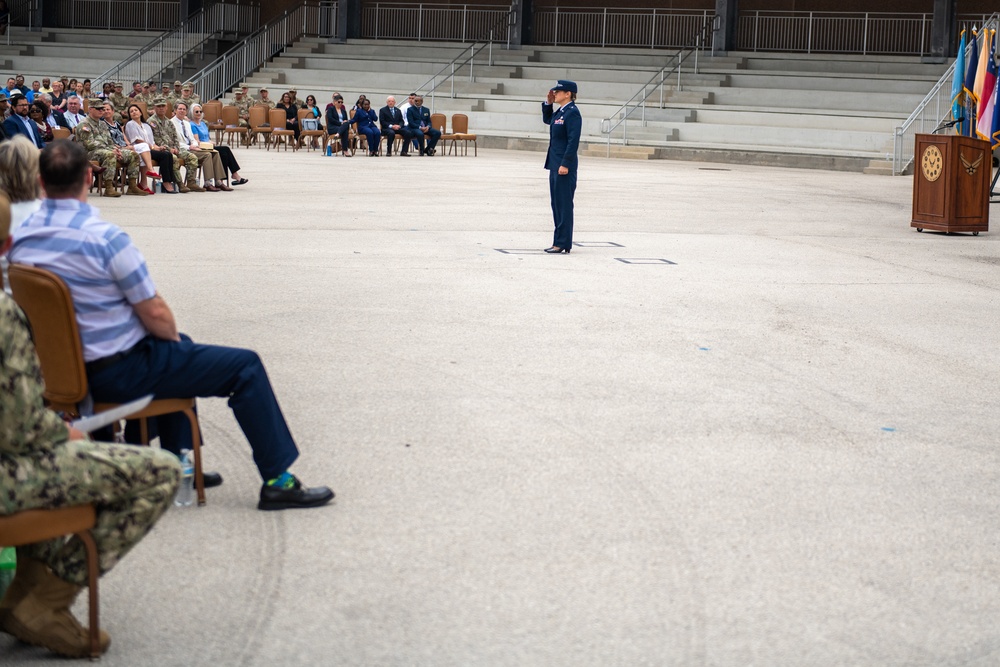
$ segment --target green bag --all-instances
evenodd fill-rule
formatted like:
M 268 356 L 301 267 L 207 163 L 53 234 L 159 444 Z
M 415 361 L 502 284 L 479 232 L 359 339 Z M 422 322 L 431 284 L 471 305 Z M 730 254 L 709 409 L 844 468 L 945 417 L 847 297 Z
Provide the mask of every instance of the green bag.
M 0 549 L 0 598 L 2 598 L 14 577 L 16 565 L 16 550 L 12 547 L 4 547 Z

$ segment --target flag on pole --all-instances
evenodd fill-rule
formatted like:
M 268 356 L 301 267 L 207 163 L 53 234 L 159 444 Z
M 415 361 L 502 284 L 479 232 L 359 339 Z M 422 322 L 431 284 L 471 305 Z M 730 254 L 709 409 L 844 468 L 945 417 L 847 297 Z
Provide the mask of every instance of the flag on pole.
M 976 130 L 977 135 L 982 139 L 993 143 L 994 131 L 996 128 L 995 122 L 997 101 L 997 85 L 1000 81 L 995 75 L 993 78 L 993 88 L 987 95 L 984 90 L 984 98 L 986 103 L 980 111 L 979 119 Z
M 956 59 L 951 92 L 952 96 L 952 119 L 955 120 L 964 116 L 964 91 L 963 86 L 965 74 L 966 48 L 966 32 L 962 29 L 958 54 Z M 965 121 L 954 126 L 956 134 L 967 134 Z
M 991 143 L 991 148 L 996 148 L 1000 143 L 1000 105 L 996 98 L 1000 91 L 995 90 L 994 95 L 992 114 L 993 114 L 992 135 L 990 139 Z M 1000 88 L 1000 78 L 998 78 L 997 87 Z
M 978 65 L 979 51 L 976 31 L 973 27 L 970 51 L 963 88 L 965 108 L 965 120 L 964 126 L 966 136 L 972 136 L 976 123 L 976 113 L 978 102 L 978 98 L 974 92 L 975 79 Z
M 990 30 L 983 35 L 974 91 L 978 97 L 977 114 L 977 119 L 982 117 L 983 111 L 993 91 L 993 83 L 996 78 L 996 66 L 994 61 L 995 51 L 994 42 L 995 30 Z

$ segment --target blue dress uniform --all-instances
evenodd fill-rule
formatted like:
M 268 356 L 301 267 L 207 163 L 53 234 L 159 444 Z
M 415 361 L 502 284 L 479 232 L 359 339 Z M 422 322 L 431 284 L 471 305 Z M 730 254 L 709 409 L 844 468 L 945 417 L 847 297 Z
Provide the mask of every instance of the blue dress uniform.
M 546 102 L 542 103 L 542 121 L 550 126 L 550 143 L 544 167 L 549 170 L 550 195 L 554 222 L 553 247 L 568 252 L 572 247 L 573 224 L 573 201 L 577 180 L 578 159 L 577 154 L 582 128 L 582 117 L 575 103 L 571 101 L 553 112 L 553 105 Z M 577 85 L 571 81 L 560 80 L 552 90 L 561 90 L 573 93 L 577 93 Z M 568 173 L 564 175 L 558 173 L 559 167 L 567 167 Z

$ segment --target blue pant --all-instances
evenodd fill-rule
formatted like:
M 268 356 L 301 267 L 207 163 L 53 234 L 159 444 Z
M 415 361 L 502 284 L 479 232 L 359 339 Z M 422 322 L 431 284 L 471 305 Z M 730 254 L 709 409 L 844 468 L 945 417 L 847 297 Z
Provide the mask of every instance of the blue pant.
M 554 221 L 554 235 L 553 246 L 565 249 L 571 249 L 572 245 L 574 218 L 574 205 L 573 201 L 577 180 L 577 174 L 574 170 L 565 175 L 559 175 L 558 168 L 550 170 L 550 195 Z
M 381 140 L 381 132 L 377 127 L 371 126 L 364 127 L 359 127 L 358 131 L 362 133 L 366 136 L 368 144 L 368 149 L 369 153 L 374 153 L 378 150 Z
M 418 128 L 415 130 L 417 133 L 417 139 L 419 143 L 419 149 L 421 153 L 425 150 L 433 150 L 435 147 L 441 136 L 441 132 L 433 128 L 428 129 L 426 134 Z
M 90 374 L 88 378 L 91 392 L 96 402 L 125 402 L 152 393 L 156 399 L 207 397 L 228 397 L 230 406 L 253 451 L 254 460 L 264 481 L 275 478 L 288 469 L 298 456 L 298 450 L 286 424 L 259 356 L 251 350 L 193 343 L 188 336 L 182 334 L 180 342 L 164 341 L 150 336 L 141 341 L 131 353 L 113 365 Z M 175 453 L 192 446 L 190 424 L 182 412 L 150 420 L 150 434 L 159 433 L 162 448 Z

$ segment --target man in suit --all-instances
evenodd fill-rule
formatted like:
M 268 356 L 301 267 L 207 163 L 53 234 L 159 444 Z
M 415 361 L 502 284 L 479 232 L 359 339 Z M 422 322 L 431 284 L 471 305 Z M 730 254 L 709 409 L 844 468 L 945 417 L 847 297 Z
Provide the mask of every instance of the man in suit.
M 46 121 L 51 128 L 61 127 L 69 130 L 73 129 L 66 120 L 64 113 L 57 109 L 53 109 L 51 105 L 51 95 L 39 93 L 36 99 L 40 101 L 45 105 L 47 110 Z
M 395 138 L 397 131 L 403 138 L 402 147 L 399 153 L 400 156 L 409 156 L 408 149 L 415 134 L 407 128 L 401 110 L 395 107 L 396 101 L 393 96 L 389 96 L 386 101 L 386 106 L 379 110 L 379 122 L 382 135 L 386 137 L 386 156 L 391 156 Z
M 74 129 L 78 124 L 86 119 L 86 115 L 81 112 L 81 101 L 79 97 L 73 96 L 67 100 L 67 110 L 63 113 L 63 117 L 70 129 Z
M 545 252 L 554 254 L 570 252 L 572 245 L 573 223 L 573 199 L 576 187 L 578 160 L 577 154 L 582 130 L 582 117 L 575 104 L 577 85 L 574 81 L 561 80 L 548 92 L 546 102 L 542 103 L 542 121 L 550 127 L 550 143 L 544 167 L 549 171 L 550 195 L 554 221 L 554 235 L 552 247 L 545 249 Z M 553 110 L 553 103 L 560 105 L 558 111 Z
M 26 97 L 16 93 L 11 99 L 11 106 L 13 113 L 3 123 L 4 129 L 10 138 L 18 134 L 24 135 L 29 139 L 40 149 L 44 148 L 44 143 L 37 126 L 28 116 L 30 105 Z
M 442 133 L 432 127 L 430 110 L 422 106 L 423 98 L 417 95 L 414 99 L 413 105 L 406 110 L 407 125 L 410 130 L 417 133 L 416 137 L 419 143 L 419 150 L 421 155 L 433 156 L 435 152 L 435 147 Z

